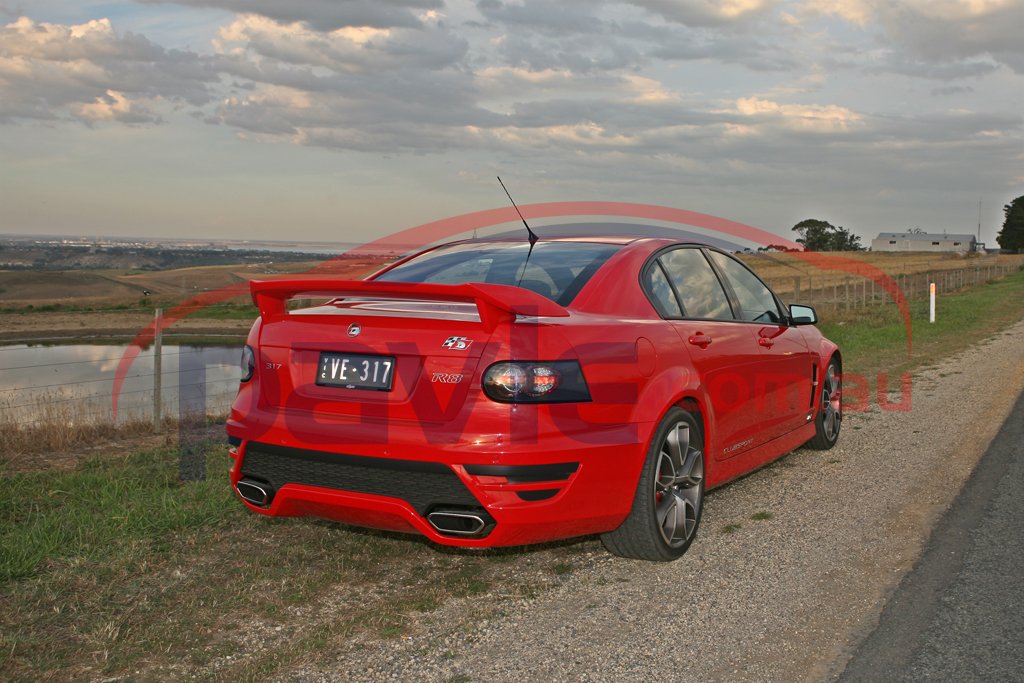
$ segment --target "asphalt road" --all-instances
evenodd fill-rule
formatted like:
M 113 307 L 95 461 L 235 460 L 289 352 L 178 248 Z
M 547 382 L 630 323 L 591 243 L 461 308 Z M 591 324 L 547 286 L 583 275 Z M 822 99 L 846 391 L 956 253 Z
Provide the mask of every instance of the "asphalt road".
M 839 680 L 844 683 L 867 681 L 1024 681 L 1024 394 L 1022 394 L 955 502 L 937 525 L 920 560 L 904 578 L 884 610 L 879 625 L 857 651 Z

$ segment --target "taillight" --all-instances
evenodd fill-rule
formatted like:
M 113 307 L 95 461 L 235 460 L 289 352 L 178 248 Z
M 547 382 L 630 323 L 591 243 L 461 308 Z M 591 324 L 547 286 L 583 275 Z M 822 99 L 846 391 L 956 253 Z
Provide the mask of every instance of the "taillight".
M 253 350 L 249 345 L 245 345 L 243 348 L 241 360 L 241 367 L 242 375 L 240 381 L 245 382 L 249 381 L 253 376 L 255 365 L 255 354 Z
M 572 361 L 534 362 L 504 361 L 491 365 L 484 373 L 482 386 L 485 393 L 492 400 L 509 403 L 536 403 L 587 402 L 591 399 L 579 362 Z

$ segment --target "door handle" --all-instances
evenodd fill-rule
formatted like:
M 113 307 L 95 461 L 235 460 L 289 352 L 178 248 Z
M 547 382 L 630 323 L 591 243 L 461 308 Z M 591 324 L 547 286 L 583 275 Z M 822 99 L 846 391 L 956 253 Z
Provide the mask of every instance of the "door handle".
M 703 349 L 712 343 L 712 338 L 699 332 L 697 334 L 689 336 L 688 342 L 693 345 L 698 346 Z
M 758 342 L 759 345 L 766 348 L 770 348 L 774 345 L 774 341 L 770 338 L 766 337 L 759 337 Z

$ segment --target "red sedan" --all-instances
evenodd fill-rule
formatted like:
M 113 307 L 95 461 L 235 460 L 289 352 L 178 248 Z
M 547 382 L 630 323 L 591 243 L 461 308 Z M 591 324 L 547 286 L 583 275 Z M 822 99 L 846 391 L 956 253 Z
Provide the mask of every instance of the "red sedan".
M 474 547 L 517 545 L 597 533 L 611 553 L 649 560 L 671 560 L 683 555 L 698 531 L 706 490 L 749 472 L 804 444 L 826 449 L 835 445 L 841 426 L 840 350 L 814 327 L 817 315 L 809 306 L 787 306 L 744 264 L 714 247 L 659 238 L 561 238 L 536 241 L 462 241 L 430 249 L 396 262 L 364 281 L 305 279 L 252 282 L 252 292 L 260 312 L 243 353 L 243 377 L 227 428 L 234 458 L 231 481 L 249 509 L 270 516 L 314 516 L 367 527 L 423 534 L 437 543 Z M 296 298 L 320 302 L 300 309 L 287 304 Z

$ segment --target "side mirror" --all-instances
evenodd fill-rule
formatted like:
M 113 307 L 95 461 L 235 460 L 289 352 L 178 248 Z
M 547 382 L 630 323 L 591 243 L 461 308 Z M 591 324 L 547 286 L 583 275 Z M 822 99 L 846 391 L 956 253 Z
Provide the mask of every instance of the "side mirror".
M 790 319 L 793 325 L 806 325 L 818 323 L 818 318 L 815 309 L 810 306 L 795 304 L 789 305 L 790 315 Z

